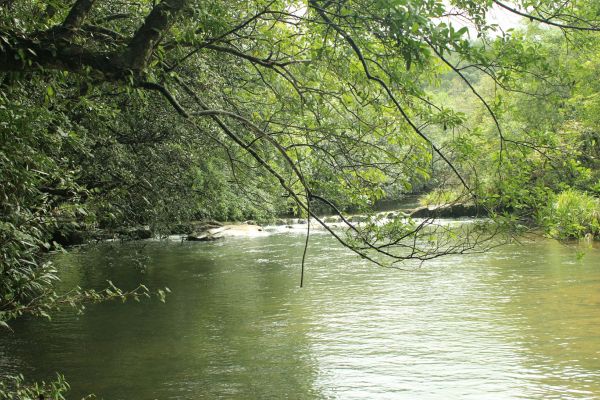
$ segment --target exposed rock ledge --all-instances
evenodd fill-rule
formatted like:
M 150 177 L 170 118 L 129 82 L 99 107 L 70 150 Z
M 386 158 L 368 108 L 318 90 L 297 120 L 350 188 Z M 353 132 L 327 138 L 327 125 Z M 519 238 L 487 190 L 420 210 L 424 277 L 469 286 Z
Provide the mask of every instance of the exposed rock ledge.
M 178 232 L 193 232 L 186 235 L 189 241 L 210 241 L 230 237 L 248 237 L 265 236 L 270 234 L 253 221 L 246 221 L 245 223 L 225 224 L 215 221 L 192 221 Z M 149 226 L 140 226 L 111 232 L 100 230 L 92 232 L 86 232 L 73 229 L 69 230 L 65 228 L 57 232 L 52 239 L 63 246 L 68 246 L 86 243 L 92 240 L 123 239 L 146 239 L 154 237 Z M 486 216 L 485 210 L 474 205 L 466 204 L 434 206 L 399 210 L 381 213 L 385 218 L 392 219 L 399 216 L 417 218 L 445 218 L 478 217 Z M 291 228 L 296 225 L 306 224 L 308 220 L 300 218 L 293 218 L 276 220 L 274 225 L 279 225 Z M 351 215 L 346 217 L 351 223 L 363 223 L 369 218 L 364 215 Z M 342 224 L 342 219 L 338 216 L 326 216 L 322 218 L 325 223 L 332 224 Z
M 207 229 L 192 233 L 187 236 L 187 240 L 192 241 L 210 241 L 228 237 L 242 237 L 263 236 L 268 234 L 263 231 L 262 227 L 258 225 L 246 224 L 232 224 L 218 227 L 210 227 Z

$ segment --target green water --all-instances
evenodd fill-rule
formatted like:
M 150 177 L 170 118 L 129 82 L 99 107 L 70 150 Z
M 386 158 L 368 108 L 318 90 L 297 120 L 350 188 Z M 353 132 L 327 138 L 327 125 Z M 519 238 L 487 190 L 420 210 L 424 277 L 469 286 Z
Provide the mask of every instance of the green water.
M 92 392 L 105 399 L 585 399 L 600 398 L 600 249 L 591 249 L 579 260 L 576 249 L 547 240 L 526 240 L 520 245 L 509 245 L 479 256 L 441 258 L 410 272 L 376 268 L 357 259 L 323 233 L 312 236 L 304 289 L 299 289 L 299 265 L 304 237 L 297 232 L 256 238 L 230 239 L 212 243 L 147 242 L 140 244 L 106 244 L 81 249 L 55 259 L 63 274 L 63 286 L 102 287 L 107 278 L 122 288 L 132 288 L 141 282 L 152 288 L 168 286 L 172 291 L 165 305 L 156 300 L 135 303 L 94 305 L 81 317 L 69 311 L 58 313 L 51 322 L 38 320 L 17 321 L 13 325 L 14 333 L 0 332 L 0 374 L 20 372 L 33 379 L 49 379 L 59 370 L 71 384 L 70 399 Z

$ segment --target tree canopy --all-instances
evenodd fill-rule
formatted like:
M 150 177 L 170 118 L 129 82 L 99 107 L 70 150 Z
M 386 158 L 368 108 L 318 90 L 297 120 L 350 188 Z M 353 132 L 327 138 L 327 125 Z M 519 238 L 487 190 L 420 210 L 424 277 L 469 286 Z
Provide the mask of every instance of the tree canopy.
M 444 254 L 474 251 L 505 225 L 483 230 L 476 225 L 456 231 L 427 218 L 423 222 L 400 215 L 385 221 L 373 213 L 365 223 L 355 225 L 346 218 L 347 209 L 370 213 L 378 200 L 437 186 L 458 188 L 458 197 L 475 202 L 491 216 L 510 211 L 509 223 L 536 215 L 560 234 L 600 232 L 600 228 L 573 221 L 568 231 L 559 229 L 546 209 L 552 198 L 565 190 L 597 197 L 600 191 L 597 71 L 600 67 L 600 3 L 589 0 L 506 0 L 261 1 L 70 1 L 1 0 L 0 5 L 0 62 L 1 268 L 0 312 L 18 314 L 30 310 L 29 302 L 53 283 L 53 269 L 39 260 L 40 249 L 51 248 L 57 232 L 98 227 L 115 229 L 144 223 L 163 233 L 193 219 L 261 219 L 288 212 L 309 216 L 356 253 L 384 266 L 408 259 L 427 260 Z M 520 26 L 505 30 L 486 17 L 493 9 L 525 18 Z M 321 216 L 325 212 L 341 214 L 346 230 L 332 229 Z

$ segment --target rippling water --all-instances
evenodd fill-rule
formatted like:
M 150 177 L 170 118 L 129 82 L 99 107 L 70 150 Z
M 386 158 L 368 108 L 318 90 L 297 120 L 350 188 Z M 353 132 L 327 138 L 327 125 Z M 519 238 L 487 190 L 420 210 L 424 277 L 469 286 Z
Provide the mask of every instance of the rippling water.
M 107 278 L 122 288 L 131 288 L 141 282 L 152 288 L 168 286 L 173 291 L 165 305 L 155 300 L 138 303 L 92 305 L 82 317 L 68 311 L 58 313 L 51 322 L 32 320 L 13 323 L 14 333 L 0 332 L 0 374 L 20 372 L 33 379 L 51 379 L 57 370 L 64 374 L 73 387 L 69 399 L 93 392 L 107 399 L 421 399 L 600 399 L 600 250 L 588 249 L 582 259 L 578 249 L 547 240 L 530 241 L 493 250 L 485 255 L 441 258 L 409 272 L 374 267 L 354 257 L 324 233 L 312 236 L 304 288 L 298 288 L 303 236 L 291 233 L 246 239 L 232 239 L 211 243 L 184 243 L 104 244 L 57 257 L 56 263 L 61 267 L 64 287 L 103 287 Z

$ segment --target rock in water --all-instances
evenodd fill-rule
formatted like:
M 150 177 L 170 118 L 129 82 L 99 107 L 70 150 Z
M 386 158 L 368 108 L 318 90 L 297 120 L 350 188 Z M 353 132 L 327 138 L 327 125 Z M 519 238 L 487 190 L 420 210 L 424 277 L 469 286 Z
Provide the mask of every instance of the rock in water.
M 211 228 L 188 235 L 187 239 L 191 241 L 210 241 L 228 237 L 244 237 L 265 236 L 269 233 L 264 232 L 262 227 L 258 225 L 238 224 L 233 224 L 215 228 Z

